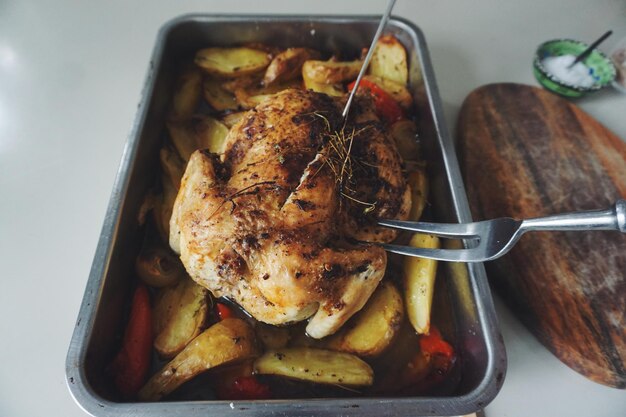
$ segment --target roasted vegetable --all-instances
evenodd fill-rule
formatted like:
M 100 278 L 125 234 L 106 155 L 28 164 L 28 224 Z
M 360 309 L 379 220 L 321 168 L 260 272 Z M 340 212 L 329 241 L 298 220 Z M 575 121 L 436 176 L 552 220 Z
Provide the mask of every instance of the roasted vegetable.
M 303 69 L 302 73 L 303 81 L 305 89 L 308 89 L 317 92 L 326 94 L 330 96 L 336 96 L 334 97 L 343 96 L 344 92 L 343 88 L 337 84 L 327 84 L 315 82 L 315 81 L 308 77 L 307 73 Z
M 401 43 L 393 35 L 385 35 L 380 38 L 376 44 L 368 69 L 369 74 L 393 81 L 402 85 L 406 85 L 408 81 L 408 67 L 406 51 Z
M 442 337 L 436 327 L 431 326 L 430 335 L 416 335 L 409 326 L 409 330 L 403 326 L 398 342 L 388 351 L 384 354 L 389 364 L 382 373 L 382 379 L 377 379 L 374 391 L 380 394 L 397 393 L 414 396 L 425 393 L 448 377 L 456 361 L 454 350 Z
M 430 317 L 431 309 L 437 265 L 436 260 L 413 257 L 406 257 L 404 260 L 404 269 L 403 274 L 405 293 L 405 301 L 408 318 L 415 330 L 419 334 L 428 334 L 430 327 Z M 415 234 L 410 241 L 410 246 L 422 248 L 439 248 L 439 239 L 435 236 L 424 234 Z
M 456 362 L 456 355 L 454 349 L 448 342 L 444 340 L 439 330 L 432 325 L 429 334 L 425 335 L 421 335 L 419 340 L 420 350 L 423 359 L 418 359 L 421 363 L 425 363 L 427 375 L 421 378 L 419 382 L 412 387 L 413 392 L 424 392 L 436 386 L 446 379 L 452 370 Z
M 225 144 L 225 139 L 229 129 L 217 120 L 208 116 L 195 116 L 190 120 L 182 122 L 177 122 L 171 121 L 167 123 L 168 130 L 173 143 L 180 156 L 184 161 L 188 161 L 190 156 L 195 150 L 202 149 L 207 149 L 211 152 L 216 153 L 221 153 Z
M 223 82 L 221 86 L 225 90 L 233 94 L 238 90 L 243 89 L 255 89 L 262 88 L 262 79 L 259 74 L 254 75 L 242 76 L 230 79 L 222 80 Z
M 185 277 L 175 286 L 161 289 L 156 298 L 154 310 L 153 328 L 155 336 L 154 347 L 161 357 L 169 359 L 176 355 L 193 339 L 201 332 L 208 314 L 207 297 L 207 290 L 196 283 L 190 277 Z
M 390 132 L 397 146 L 400 153 L 405 161 L 415 161 L 420 159 L 420 151 L 418 139 L 417 127 L 412 120 L 404 119 L 392 124 Z
M 178 258 L 168 249 L 161 247 L 150 247 L 148 248 L 143 248 L 137 258 L 135 264 L 135 270 L 142 281 L 152 287 L 160 288 L 173 285 L 183 278 L 187 277 L 186 271 Z
M 241 111 L 239 112 L 235 112 L 229 113 L 221 117 L 220 121 L 226 126 L 230 129 L 231 128 L 238 122 L 241 120 L 246 113 L 246 111 Z
M 267 351 L 255 361 L 254 365 L 256 373 L 278 375 L 317 383 L 346 385 L 347 386 L 365 386 L 373 384 L 373 371 L 369 365 L 356 356 L 346 353 L 327 350 L 301 347 L 299 348 L 286 348 Z
M 373 99 L 377 114 L 388 124 L 393 124 L 404 117 L 403 111 L 397 102 L 393 98 L 393 97 L 376 84 L 370 80 L 362 79 L 358 89 L 357 93 L 362 94 L 370 94 Z M 355 87 L 355 82 L 353 82 L 348 85 L 348 90 L 350 91 Z
M 396 82 L 389 79 L 371 75 L 366 75 L 362 78 L 371 82 L 377 85 L 390 95 L 399 105 L 405 109 L 410 109 L 413 102 L 411 94 L 405 85 Z
M 204 81 L 202 90 L 205 99 L 211 107 L 218 111 L 232 110 L 236 110 L 239 106 L 234 95 L 222 86 L 223 81 L 212 77 L 207 77 Z
M 299 77 L 301 74 L 303 63 L 307 60 L 317 57 L 320 54 L 316 51 L 308 48 L 289 48 L 275 56 L 267 68 L 263 79 L 263 83 L 268 86 L 274 83 L 279 83 L 289 81 Z
M 169 116 L 170 119 L 179 120 L 189 119 L 195 112 L 201 96 L 202 72 L 195 66 L 189 66 L 182 71 L 175 84 L 171 110 Z
M 356 79 L 362 66 L 363 62 L 358 60 L 349 62 L 309 60 L 302 65 L 302 73 L 307 79 L 316 83 L 325 84 L 336 84 Z
M 226 305 L 220 302 L 217 302 L 215 306 L 219 319 L 222 320 L 229 318 L 233 318 L 235 317 L 234 313 L 232 309 Z
M 270 64 L 270 57 L 268 53 L 260 50 L 244 47 L 236 48 L 208 48 L 198 51 L 195 56 L 194 62 L 204 70 L 212 74 L 228 77 L 234 77 L 262 72 Z
M 422 168 L 408 173 L 408 176 L 407 180 L 411 188 L 411 197 L 412 203 L 409 215 L 410 220 L 418 221 L 421 217 L 423 211 L 427 201 L 428 193 L 428 183 L 425 169 Z
M 355 354 L 362 357 L 374 356 L 378 355 L 390 345 L 398 330 L 404 314 L 404 308 L 401 295 L 394 285 L 389 282 L 383 282 L 376 290 L 363 309 L 336 333 L 328 338 L 326 342 L 326 347 L 332 350 L 336 350 Z
M 254 87 L 240 88 L 235 91 L 235 96 L 239 106 L 245 109 L 250 109 L 255 107 L 267 98 L 283 90 L 291 88 L 302 89 L 302 83 L 298 80 L 292 80 L 284 83 L 275 83 L 269 86 L 263 87 Z
M 133 398 L 146 379 L 150 366 L 152 342 L 151 321 L 152 315 L 148 290 L 145 286 L 140 284 L 135 290 L 132 301 L 129 319 L 124 335 L 121 349 L 108 367 L 107 372 L 112 375 L 113 381 L 120 394 L 126 399 Z
M 182 384 L 197 375 L 212 368 L 222 365 L 252 358 L 258 353 L 254 340 L 254 333 L 251 327 L 242 320 L 233 318 L 220 321 L 206 330 L 188 344 L 183 351 L 148 380 L 139 392 L 139 399 L 143 401 L 157 401 L 174 390 Z
M 237 378 L 230 386 L 221 388 L 218 392 L 218 397 L 223 400 L 246 400 L 269 399 L 273 397 L 268 386 L 259 382 L 256 377 L 251 375 L 252 376 L 245 376 Z

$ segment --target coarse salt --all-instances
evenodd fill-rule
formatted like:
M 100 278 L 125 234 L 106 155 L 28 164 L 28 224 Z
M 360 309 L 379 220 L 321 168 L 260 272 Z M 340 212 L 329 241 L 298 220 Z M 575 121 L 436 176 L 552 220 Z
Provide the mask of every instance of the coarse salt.
M 577 56 L 571 55 L 564 55 L 560 56 L 551 56 L 542 60 L 542 63 L 547 72 L 548 72 L 561 82 L 572 85 L 583 87 L 592 87 L 596 81 L 591 74 L 589 68 L 580 62 L 577 63 L 570 68 L 569 67 L 575 60 Z

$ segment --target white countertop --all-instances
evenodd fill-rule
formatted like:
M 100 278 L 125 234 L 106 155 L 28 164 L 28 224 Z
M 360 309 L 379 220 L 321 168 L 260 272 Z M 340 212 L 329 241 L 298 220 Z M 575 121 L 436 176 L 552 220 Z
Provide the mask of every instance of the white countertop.
M 131 128 L 158 27 L 171 18 L 189 12 L 233 13 L 380 14 L 387 1 L 229 1 L 58 1 L 6 0 L 0 3 L 0 261 L 3 287 L 0 291 L 0 416 L 86 416 L 70 396 L 64 380 L 64 362 L 125 140 Z M 615 33 L 603 46 L 606 51 L 626 34 L 626 3 L 617 0 L 435 1 L 398 0 L 394 13 L 415 22 L 426 35 L 449 126 L 453 126 L 463 98 L 473 89 L 487 83 L 510 81 L 536 85 L 531 72 L 531 60 L 535 47 L 544 40 L 568 36 L 590 42 L 609 28 Z M 508 355 L 508 372 L 501 392 L 486 409 L 487 417 L 558 416 L 579 417 L 626 416 L 626 393 L 588 381 L 556 360 L 496 299 L 497 308 Z M 608 91 L 579 102 L 581 107 L 622 137 L 626 139 L 626 96 Z

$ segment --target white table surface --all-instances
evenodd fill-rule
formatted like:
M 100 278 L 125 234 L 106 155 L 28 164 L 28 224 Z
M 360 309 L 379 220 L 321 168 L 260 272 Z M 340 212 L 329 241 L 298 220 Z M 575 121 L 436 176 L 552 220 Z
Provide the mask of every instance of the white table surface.
M 209 1 L 60 1 L 0 0 L 0 271 L 2 286 L 0 290 L 0 416 L 86 416 L 71 398 L 64 379 L 64 361 L 121 154 L 132 123 L 157 30 L 169 18 L 188 12 L 239 13 L 349 13 L 380 14 L 387 1 Z M 488 83 L 509 81 L 536 84 L 531 74 L 531 59 L 536 45 L 549 38 L 568 37 L 591 41 L 610 27 L 616 33 L 604 44 L 607 50 L 626 34 L 626 3 L 617 0 L 431 1 L 398 0 L 394 13 L 414 21 L 425 32 L 448 121 L 452 127 L 463 98 L 474 88 Z M 500 394 L 486 409 L 486 416 L 543 416 L 594 417 L 626 416 L 626 393 L 588 381 L 559 362 L 522 327 L 499 300 L 495 300 L 509 357 L 508 374 Z M 626 139 L 626 96 L 608 92 L 580 101 L 580 106 L 616 133 Z

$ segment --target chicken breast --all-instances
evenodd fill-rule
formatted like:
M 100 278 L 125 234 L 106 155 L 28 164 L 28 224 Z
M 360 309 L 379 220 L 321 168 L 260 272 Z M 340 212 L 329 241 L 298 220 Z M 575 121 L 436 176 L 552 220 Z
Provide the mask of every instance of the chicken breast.
M 402 174 L 401 159 L 366 100 L 356 102 L 355 119 L 344 126 L 340 114 L 341 103 L 325 95 L 302 90 L 286 90 L 271 97 L 245 115 L 230 131 L 224 154 L 220 156 L 203 151 L 193 153 L 186 168 L 170 222 L 170 245 L 177 252 L 191 277 L 218 297 L 225 296 L 235 301 L 256 319 L 277 326 L 311 318 L 306 332 L 316 339 L 333 333 L 364 305 L 384 275 L 387 255 L 380 247 L 354 240 L 391 241 L 395 232 L 373 227 L 376 216 L 406 218 L 410 208 L 410 191 Z M 342 159 L 347 149 L 351 157 Z

